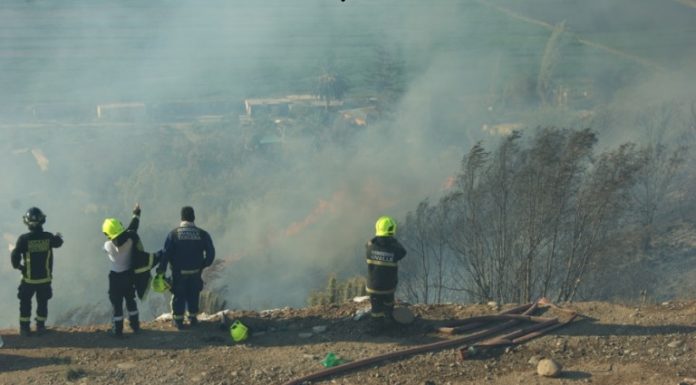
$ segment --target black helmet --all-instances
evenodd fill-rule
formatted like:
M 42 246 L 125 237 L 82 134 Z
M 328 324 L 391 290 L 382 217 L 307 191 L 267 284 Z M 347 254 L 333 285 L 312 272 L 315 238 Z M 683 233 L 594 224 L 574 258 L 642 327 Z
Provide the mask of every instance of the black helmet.
M 32 208 L 28 209 L 23 218 L 24 223 L 30 228 L 34 228 L 40 226 L 45 223 L 46 216 L 39 208 L 35 207 L 30 207 Z

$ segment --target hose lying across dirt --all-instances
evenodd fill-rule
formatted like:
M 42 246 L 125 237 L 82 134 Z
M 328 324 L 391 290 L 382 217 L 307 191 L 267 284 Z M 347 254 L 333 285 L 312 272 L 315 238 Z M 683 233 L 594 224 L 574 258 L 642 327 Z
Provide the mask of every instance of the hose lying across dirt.
M 492 316 L 474 317 L 455 323 L 459 325 L 471 323 L 479 325 L 488 320 L 507 320 L 496 326 L 473 333 L 466 336 L 427 344 L 354 361 L 319 371 L 284 383 L 281 385 L 299 385 L 305 382 L 320 379 L 387 360 L 400 359 L 417 354 L 447 348 L 453 346 L 461 346 L 505 330 L 524 320 L 536 320 L 529 315 L 536 310 L 539 305 L 551 305 L 547 302 L 541 300 L 536 302 L 519 306 Z M 519 343 L 538 336 L 551 329 L 547 327 L 532 334 L 528 338 L 513 340 L 513 343 Z M 553 328 L 564 325 L 574 318 L 574 315 L 570 320 L 550 326 Z M 456 328 L 441 328 L 438 330 L 449 329 Z M 509 338 L 514 336 L 508 334 Z

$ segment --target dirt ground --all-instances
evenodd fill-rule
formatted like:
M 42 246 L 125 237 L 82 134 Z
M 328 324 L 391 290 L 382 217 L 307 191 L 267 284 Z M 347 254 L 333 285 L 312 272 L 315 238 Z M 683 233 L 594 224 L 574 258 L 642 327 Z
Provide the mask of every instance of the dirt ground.
M 473 316 L 495 314 L 514 305 L 417 305 L 410 307 L 417 316 L 414 323 L 400 330 L 377 336 L 369 335 L 368 319 L 355 320 L 356 313 L 365 308 L 364 302 L 344 305 L 294 309 L 288 308 L 257 312 L 229 311 L 224 318 L 219 313 L 192 329 L 177 331 L 165 319 L 146 323 L 142 332 L 136 335 L 129 333 L 122 339 L 115 339 L 106 332 L 108 325 L 85 327 L 55 327 L 43 336 L 20 337 L 16 330 L 0 330 L 5 344 L 0 350 L 0 384 L 37 384 L 169 384 L 280 384 L 325 369 L 319 362 L 331 351 L 348 363 L 365 358 L 466 335 L 447 336 L 434 332 L 433 328 Z M 528 384 L 625 384 L 676 385 L 688 378 L 696 378 L 696 302 L 673 302 L 637 307 L 595 302 L 563 304 L 582 315 L 570 324 L 522 344 L 506 348 L 480 350 L 474 355 L 462 360 L 457 346 L 390 360 L 311 382 L 315 384 L 408 385 L 482 384 L 503 385 Z M 238 318 L 254 329 L 254 335 L 244 343 L 234 344 L 223 324 Z M 563 365 L 563 371 L 557 379 L 537 376 L 535 361 L 542 357 L 552 358 Z M 553 309 L 535 313 L 547 317 Z

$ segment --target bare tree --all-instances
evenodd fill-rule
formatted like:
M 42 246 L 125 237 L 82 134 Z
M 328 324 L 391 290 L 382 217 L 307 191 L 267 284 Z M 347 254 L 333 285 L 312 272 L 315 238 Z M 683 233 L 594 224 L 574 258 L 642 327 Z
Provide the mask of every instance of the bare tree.
M 624 144 L 616 150 L 602 154 L 587 173 L 584 181 L 578 192 L 562 254 L 563 272 L 560 278 L 557 301 L 569 301 L 573 300 L 593 258 L 601 254 L 602 248 L 621 222 L 628 205 L 630 188 L 634 186 L 636 174 L 644 165 L 634 144 Z
M 464 294 L 477 301 L 495 300 L 500 302 L 529 301 L 540 295 L 554 295 L 560 300 L 572 300 L 602 249 L 603 242 L 614 234 L 617 222 L 624 221 L 629 192 L 645 162 L 634 144 L 628 144 L 594 158 L 593 150 L 598 139 L 590 129 L 578 130 L 547 128 L 537 130 L 535 136 L 525 141 L 519 132 L 503 139 L 495 151 L 488 153 L 479 142 L 464 156 L 456 188 L 433 206 L 423 203 L 408 219 L 414 229 L 421 229 L 407 246 L 424 261 L 421 271 L 421 291 L 429 295 L 434 286 L 446 285 L 445 289 Z M 427 263 L 429 256 L 436 255 L 432 246 L 441 244 L 427 228 L 448 228 L 443 256 L 451 255 L 456 264 L 451 266 L 446 280 L 434 281 L 433 265 Z
M 430 205 L 427 199 L 420 202 L 415 212 L 409 212 L 400 232 L 403 245 L 408 248 L 410 256 L 402 262 L 402 286 L 410 300 L 423 303 L 439 303 L 443 301 L 447 278 L 447 249 L 446 240 L 449 231 L 445 224 L 441 205 Z
M 688 149 L 688 141 L 680 140 L 671 145 L 665 138 L 669 131 L 674 132 L 678 130 L 676 119 L 678 107 L 673 104 L 664 104 L 657 107 L 647 109 L 638 116 L 637 123 L 645 132 L 647 139 L 641 150 L 645 165 L 637 176 L 637 183 L 632 195 L 634 206 L 642 232 L 642 238 L 641 243 L 643 251 L 647 252 L 651 250 L 656 216 L 664 205 L 666 197 L 675 179 L 676 174 L 685 162 Z M 692 114 L 695 114 L 692 105 Z
M 530 301 L 534 293 L 539 293 L 544 296 L 549 295 L 550 284 L 557 271 L 557 263 L 559 248 L 567 217 L 580 184 L 582 173 L 590 159 L 592 148 L 596 141 L 595 136 L 589 129 L 574 131 L 551 129 L 542 129 L 537 135 L 531 147 L 526 151 L 516 190 L 520 206 L 519 216 L 523 223 L 519 228 L 521 259 L 519 276 L 521 286 L 520 301 Z

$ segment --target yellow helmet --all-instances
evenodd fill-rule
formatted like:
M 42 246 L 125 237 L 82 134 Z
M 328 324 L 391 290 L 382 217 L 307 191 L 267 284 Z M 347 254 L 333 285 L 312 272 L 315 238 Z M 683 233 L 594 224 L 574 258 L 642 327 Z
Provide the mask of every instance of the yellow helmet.
M 230 335 L 234 342 L 242 342 L 248 338 L 248 328 L 238 320 L 235 320 L 230 327 Z
M 377 221 L 375 225 L 376 232 L 376 236 L 394 236 L 396 229 L 396 223 L 391 217 L 387 216 L 381 216 Z
M 171 287 L 169 283 L 165 278 L 163 274 L 156 274 L 152 281 L 151 282 L 151 286 L 154 291 L 158 293 L 163 293 L 169 290 L 170 290 Z
M 108 218 L 103 221 L 102 229 L 103 233 L 110 239 L 112 240 L 125 231 L 125 229 L 119 220 L 112 218 Z

